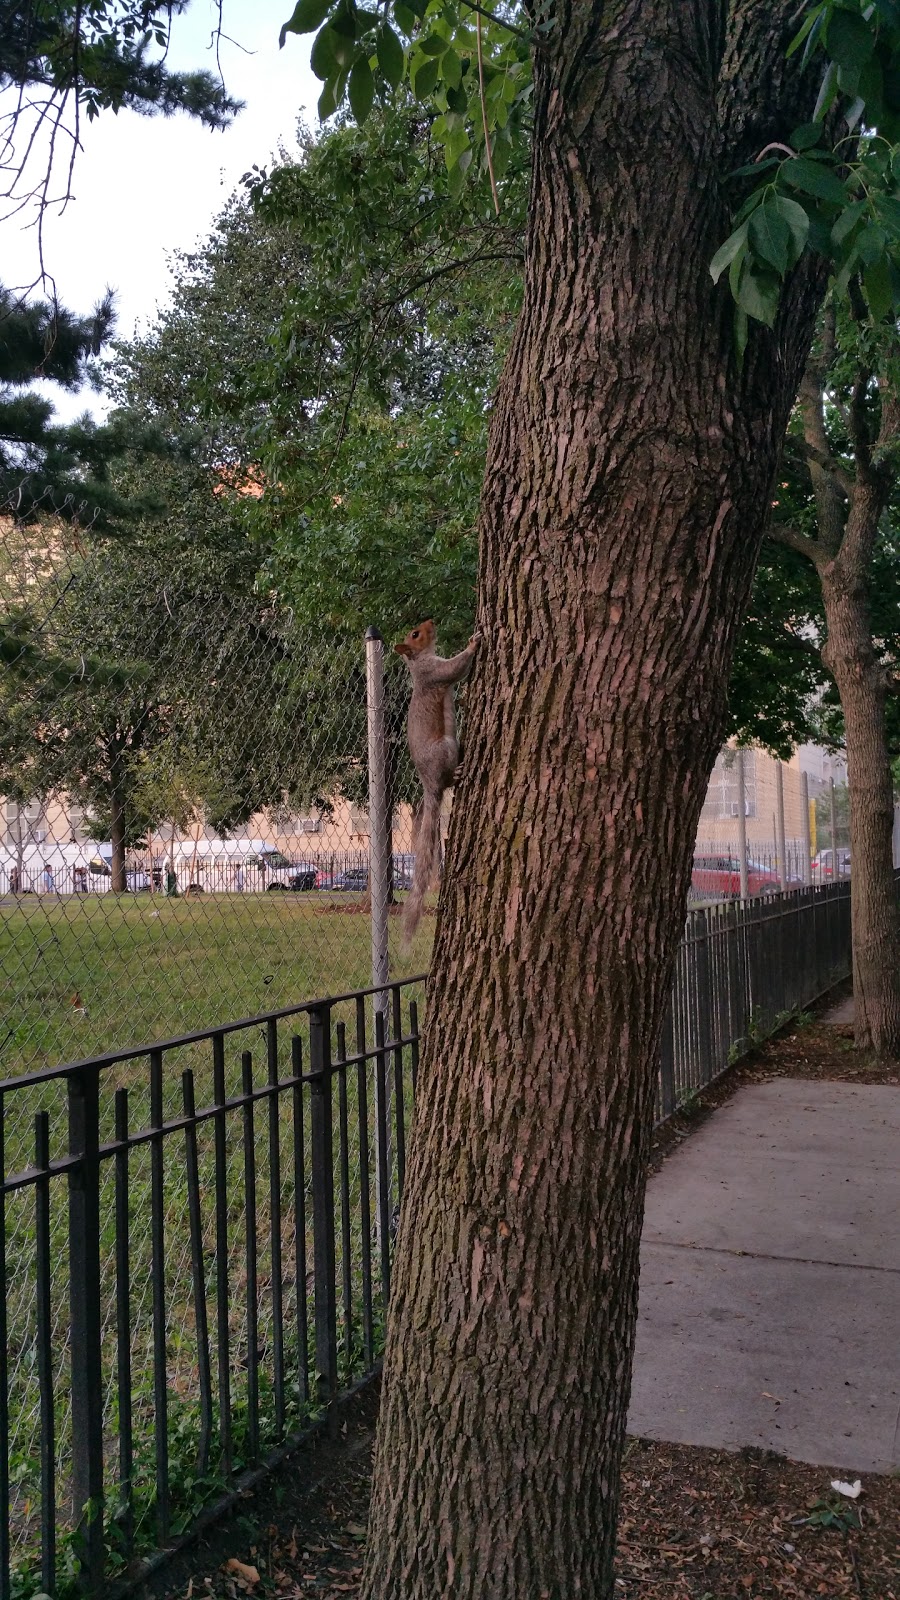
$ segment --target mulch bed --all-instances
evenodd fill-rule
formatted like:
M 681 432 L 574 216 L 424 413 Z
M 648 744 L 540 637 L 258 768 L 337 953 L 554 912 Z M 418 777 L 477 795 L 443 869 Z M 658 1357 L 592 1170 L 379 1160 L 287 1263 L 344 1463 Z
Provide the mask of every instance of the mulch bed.
M 790 1462 L 769 1451 L 747 1450 L 737 1453 L 632 1439 L 624 1461 L 616 1593 L 623 1600 L 900 1600 L 900 1476 L 864 1476 L 862 1496 L 855 1502 L 831 1490 L 832 1470 Z M 348 1416 L 341 1445 L 328 1445 L 289 1466 L 247 1499 L 242 1515 L 219 1528 L 208 1542 L 191 1548 L 152 1583 L 156 1593 L 191 1600 L 243 1600 L 243 1596 L 344 1600 L 358 1595 L 368 1504 L 375 1398 L 372 1392 Z M 657 1166 L 710 1112 L 744 1084 L 782 1077 L 900 1084 L 900 1068 L 878 1065 L 852 1052 L 852 1029 L 813 1020 L 794 1025 L 755 1052 L 656 1133 L 653 1160 Z

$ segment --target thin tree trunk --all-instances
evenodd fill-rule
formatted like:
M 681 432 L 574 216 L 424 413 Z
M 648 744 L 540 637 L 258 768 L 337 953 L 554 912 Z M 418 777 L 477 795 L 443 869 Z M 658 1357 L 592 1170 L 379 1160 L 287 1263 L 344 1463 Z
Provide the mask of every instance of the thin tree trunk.
M 114 893 L 125 893 L 127 888 L 126 869 L 126 823 L 125 804 L 120 785 L 113 776 L 110 786 L 109 796 L 110 802 L 110 835 L 112 848 L 111 867 L 111 888 Z
M 637 1303 L 638 1255 L 660 1026 L 683 926 L 696 824 L 724 722 L 724 685 L 766 515 L 777 453 L 808 348 L 816 288 L 799 279 L 783 315 L 782 338 L 753 337 L 742 378 L 731 359 L 730 308 L 711 288 L 707 264 L 727 225 L 720 209 L 712 40 L 704 35 L 700 8 L 649 4 L 612 23 L 607 7 L 562 7 L 553 37 L 565 42 L 566 64 L 536 54 L 534 173 L 523 312 L 495 408 L 482 507 L 480 626 L 484 641 L 468 697 L 464 779 L 454 806 L 432 966 L 426 1039 L 396 1264 L 363 1595 L 372 1600 L 608 1600 Z M 778 8 L 746 7 L 745 36 L 760 19 Z
M 821 571 L 828 639 L 822 656 L 837 682 L 844 719 L 848 771 L 855 1043 L 862 1049 L 873 1049 L 881 1057 L 900 1057 L 900 917 L 894 880 L 892 844 L 894 806 L 891 766 L 886 737 L 884 674 L 873 644 L 865 582 L 860 574 L 848 578 L 839 560 Z
M 821 356 L 811 359 L 801 387 L 800 403 L 806 444 L 815 452 L 809 467 L 818 516 L 815 540 L 797 530 L 775 524 L 771 533 L 810 559 L 820 577 L 826 620 L 826 638 L 821 657 L 836 681 L 844 719 L 850 808 L 851 904 L 856 1045 L 887 1057 L 900 1056 L 900 925 L 892 858 L 893 788 L 885 716 L 886 682 L 872 635 L 868 590 L 881 519 L 896 478 L 895 451 L 900 428 L 900 404 L 891 378 L 869 369 L 865 363 L 882 355 L 876 343 L 859 350 L 847 417 L 854 460 L 853 474 L 839 467 L 831 449 L 826 426 L 825 399 L 830 367 L 836 349 L 834 311 L 826 313 Z M 831 844 L 834 877 L 839 876 L 833 783 Z

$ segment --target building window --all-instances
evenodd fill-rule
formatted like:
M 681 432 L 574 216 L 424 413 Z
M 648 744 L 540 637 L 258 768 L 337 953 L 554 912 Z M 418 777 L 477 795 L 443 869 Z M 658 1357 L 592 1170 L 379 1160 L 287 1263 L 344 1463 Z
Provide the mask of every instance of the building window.
M 701 822 L 737 819 L 740 812 L 739 784 L 735 749 L 727 748 L 717 758 L 710 780 L 701 815 Z M 743 757 L 744 767 L 745 816 L 753 818 L 757 815 L 756 793 L 756 765 L 755 752 L 745 749 Z

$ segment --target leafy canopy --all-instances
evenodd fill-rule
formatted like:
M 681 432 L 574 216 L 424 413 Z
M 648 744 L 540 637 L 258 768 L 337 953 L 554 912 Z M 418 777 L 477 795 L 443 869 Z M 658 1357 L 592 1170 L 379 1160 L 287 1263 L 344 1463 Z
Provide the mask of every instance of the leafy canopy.
M 714 281 L 725 275 L 735 306 L 736 344 L 742 356 L 750 320 L 773 326 L 784 280 L 809 251 L 825 262 L 836 293 L 842 296 L 854 274 L 860 277 L 871 317 L 877 322 L 900 311 L 900 0 L 819 0 L 803 9 L 789 53 L 803 52 L 803 63 L 822 76 L 812 121 L 792 131 L 789 142 L 766 144 L 748 164 L 722 177 L 733 200 L 733 228 L 710 263 Z M 488 172 L 499 211 L 502 198 L 500 182 L 517 148 L 530 140 L 531 54 L 556 26 L 548 7 L 529 8 L 464 0 L 395 0 L 372 10 L 354 0 L 299 0 L 280 35 L 315 32 L 311 65 L 323 83 L 318 112 L 324 121 L 346 102 L 361 124 L 377 99 L 386 99 L 403 84 L 433 117 L 432 136 L 442 144 L 454 194 L 460 191 L 469 172 Z

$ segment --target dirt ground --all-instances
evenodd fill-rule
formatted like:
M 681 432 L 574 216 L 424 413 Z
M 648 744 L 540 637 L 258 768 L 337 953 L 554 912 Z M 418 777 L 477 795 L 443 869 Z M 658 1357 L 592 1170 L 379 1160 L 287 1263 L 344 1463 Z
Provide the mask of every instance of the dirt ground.
M 622 1600 L 900 1600 L 900 1477 L 867 1476 L 857 1501 L 831 1489 L 833 1472 L 760 1451 L 727 1452 L 630 1439 L 625 1453 L 616 1589 Z M 307 1450 L 246 1500 L 240 1514 L 182 1553 L 152 1584 L 157 1595 L 188 1600 L 318 1596 L 330 1600 L 358 1595 L 367 1513 L 376 1394 L 365 1395 L 346 1416 L 339 1442 Z M 794 1025 L 742 1062 L 656 1134 L 654 1166 L 741 1085 L 780 1076 L 849 1081 L 900 1083 L 897 1069 L 879 1067 L 852 1052 L 852 1028 L 809 1021 Z

